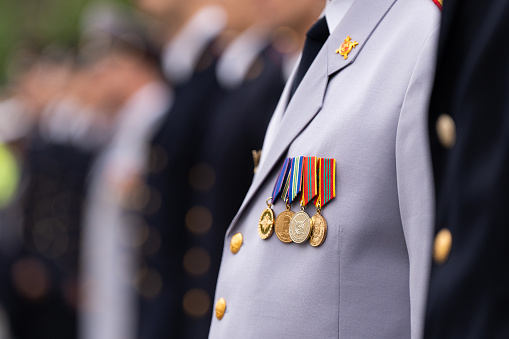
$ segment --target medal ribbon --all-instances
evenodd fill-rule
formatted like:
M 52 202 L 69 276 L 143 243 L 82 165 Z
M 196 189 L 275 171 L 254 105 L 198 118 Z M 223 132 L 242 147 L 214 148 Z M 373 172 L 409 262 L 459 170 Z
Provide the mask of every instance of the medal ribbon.
M 303 161 L 302 188 L 302 192 L 301 205 L 305 206 L 316 196 L 318 192 L 317 185 L 317 157 L 304 157 Z
M 291 158 L 287 158 L 284 162 L 282 167 L 280 171 L 272 193 L 272 203 L 275 204 L 275 201 L 283 186 L 283 184 L 288 175 L 288 174 L 290 167 L 291 162 Z
M 315 201 L 315 205 L 321 207 L 325 206 L 328 202 L 336 196 L 336 160 L 334 159 L 320 158 L 318 161 L 318 172 L 319 178 L 318 197 Z
M 285 180 L 285 184 L 283 189 L 281 193 L 281 197 L 286 203 L 289 199 L 290 183 L 292 174 L 293 164 L 295 160 L 295 158 L 287 158 L 289 159 L 288 166 L 288 172 Z
M 302 188 L 302 174 L 303 156 L 299 157 L 296 157 L 292 163 L 292 166 L 290 176 L 290 183 L 289 200 L 289 204 L 293 201 L 300 192 Z

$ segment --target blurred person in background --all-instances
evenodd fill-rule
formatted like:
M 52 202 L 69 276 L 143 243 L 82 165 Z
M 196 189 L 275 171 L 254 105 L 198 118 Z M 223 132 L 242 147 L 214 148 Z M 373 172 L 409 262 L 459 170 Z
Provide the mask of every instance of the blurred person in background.
M 509 87 L 509 47 L 506 43 L 509 32 L 509 2 L 501 0 L 483 1 L 482 6 L 471 0 L 447 0 L 444 4 L 436 72 L 429 110 L 429 131 L 435 178 L 436 204 L 435 233 L 424 338 L 509 338 L 509 248 L 508 244 L 509 238 L 509 98 L 507 94 Z
M 148 141 L 158 123 L 171 105 L 172 97 L 162 75 L 157 56 L 136 18 L 136 14 L 128 7 L 97 5 L 87 8 L 84 17 L 86 35 L 91 47 L 83 46 L 87 54 L 101 56 L 93 68 L 98 75 L 98 81 L 109 99 L 109 105 L 116 113 L 110 142 L 102 150 L 94 165 L 88 192 L 82 251 L 82 304 L 80 322 L 80 338 L 100 339 L 121 339 L 136 338 L 137 312 L 136 294 L 133 283 L 137 261 L 137 244 L 145 231 L 138 221 L 135 211 L 141 208 L 148 208 L 144 193 L 139 187 L 148 163 Z
M 146 225 L 146 237 L 142 249 L 139 272 L 137 276 L 140 303 L 139 338 L 192 337 L 191 331 L 206 335 L 206 325 L 196 322 L 194 327 L 189 328 L 188 316 L 183 309 L 183 298 L 187 284 L 183 266 L 184 252 L 186 245 L 185 215 L 188 202 L 188 174 L 201 139 L 200 133 L 206 124 L 205 118 L 209 107 L 216 98 L 217 84 L 215 73 L 215 66 L 224 44 L 224 38 L 231 38 L 223 35 L 227 24 L 227 14 L 224 8 L 214 1 L 195 0 L 187 1 L 176 1 L 149 0 L 136 2 L 140 8 L 165 23 L 160 34 L 165 37 L 165 45 L 161 56 L 163 71 L 174 92 L 174 102 L 163 123 L 151 140 L 150 163 L 146 189 L 150 200 L 160 200 L 160 208 L 142 211 Z M 197 319 L 204 320 L 208 308 Z
M 260 148 L 267 125 L 283 88 L 287 74 L 283 69 L 291 69 L 302 38 L 295 39 L 295 48 L 288 44 L 298 31 L 303 34 L 320 13 L 324 3 L 310 1 L 304 6 L 296 6 L 291 15 L 284 16 L 282 5 L 279 20 L 268 21 L 260 20 L 265 11 L 254 1 L 215 1 L 216 7 L 194 7 L 192 3 L 169 6 L 171 2 L 139 1 L 140 7 L 160 15 L 166 12 L 170 39 L 163 51 L 162 60 L 166 76 L 175 89 L 175 103 L 152 141 L 152 159 L 164 159 L 162 168 L 158 166 L 149 173 L 147 181 L 150 197 L 162 201 L 161 208 L 144 214 L 148 227 L 147 241 L 143 254 L 139 288 L 142 296 L 140 331 L 142 338 L 157 338 L 169 336 L 198 338 L 207 336 L 212 308 L 211 301 L 213 297 L 225 231 L 247 191 L 253 175 L 252 151 Z M 291 27 L 279 31 L 279 50 L 270 44 L 271 31 L 282 24 Z M 219 19 L 215 39 L 211 35 L 212 29 L 205 29 L 212 18 L 212 8 Z M 196 13 L 187 20 L 181 16 L 171 24 L 172 13 Z M 174 28 L 176 21 L 186 23 L 179 29 Z M 284 41 L 282 32 L 292 32 Z M 189 65 L 192 60 L 196 61 L 195 66 Z
M 8 318 L 3 310 L 5 301 L 8 296 L 8 289 L 11 277 L 9 271 L 11 259 L 21 248 L 20 234 L 22 218 L 22 213 L 19 201 L 21 188 L 26 182 L 23 177 L 23 155 L 25 138 L 32 127 L 32 120 L 20 99 L 10 92 L 0 104 L 0 337 L 10 339 Z
M 22 213 L 20 248 L 10 257 L 7 269 L 5 297 L 3 301 L 10 324 L 12 335 L 16 338 L 76 338 L 76 311 L 78 300 L 78 286 L 77 282 L 79 247 L 86 176 L 93 156 L 100 144 L 98 140 L 104 133 L 95 134 L 100 128 L 99 116 L 89 107 L 91 97 L 88 93 L 94 78 L 87 73 L 85 65 L 77 64 L 67 51 L 61 53 L 48 49 L 26 74 L 19 79 L 16 90 L 17 96 L 36 121 L 35 128 L 28 137 L 24 154 L 24 175 L 27 180 L 19 202 Z

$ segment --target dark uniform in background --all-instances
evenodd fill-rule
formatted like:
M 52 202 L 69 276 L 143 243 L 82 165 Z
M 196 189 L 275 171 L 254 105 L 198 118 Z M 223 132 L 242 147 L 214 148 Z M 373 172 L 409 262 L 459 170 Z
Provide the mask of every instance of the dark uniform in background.
M 252 64 L 243 82 L 234 88 L 221 88 L 221 100 L 210 111 L 210 120 L 206 129 L 191 171 L 206 171 L 200 179 L 209 178 L 204 184 L 194 181 L 195 174 L 191 173 L 189 189 L 191 193 L 186 216 L 187 236 L 188 242 L 185 249 L 184 262 L 185 275 L 188 280 L 184 303 L 190 294 L 199 292 L 210 301 L 210 306 L 203 315 L 192 314 L 193 308 L 186 309 L 186 338 L 205 338 L 208 333 L 213 309 L 212 305 L 220 264 L 226 229 L 233 218 L 250 186 L 253 175 L 253 161 L 252 150 L 260 150 L 269 121 L 276 106 L 284 86 L 284 78 L 282 74 L 282 56 L 271 47 L 266 47 Z M 211 219 L 200 217 L 200 214 L 210 215 Z
M 11 275 L 6 283 L 8 290 L 4 303 L 10 322 L 12 335 L 17 339 L 38 338 L 70 339 L 77 337 L 76 322 L 76 311 L 78 292 L 77 280 L 80 230 L 85 183 L 93 152 L 67 143 L 47 141 L 35 136 L 29 145 L 26 157 L 26 170 L 30 180 L 21 201 L 24 217 L 22 232 L 22 246 L 19 251 L 11 260 L 9 271 Z
M 437 198 L 436 233 L 425 330 L 425 338 L 509 338 L 509 108 L 509 44 L 509 1 L 489 0 L 481 3 L 470 0 L 447 0 L 444 6 L 435 83 L 430 106 L 429 125 Z
M 140 311 L 140 338 L 206 338 L 208 333 L 212 311 L 212 303 L 222 251 L 225 231 L 247 192 L 253 176 L 253 160 L 251 152 L 261 148 L 265 131 L 283 88 L 284 84 L 281 68 L 281 56 L 273 48 L 267 47 L 252 64 L 243 82 L 234 88 L 224 88 L 217 82 L 216 67 L 220 54 L 216 41 L 210 45 L 202 56 L 191 81 L 175 87 L 175 102 L 166 119 L 153 141 L 151 158 L 152 170 L 147 179 L 147 184 L 151 192 L 151 199 L 160 195 L 161 208 L 147 213 L 145 219 L 150 228 L 150 234 L 157 239 L 158 249 L 148 246 L 143 253 L 143 259 L 148 275 L 144 284 L 151 285 L 150 277 L 159 274 L 162 280 L 162 289 L 157 295 L 143 298 Z
M 151 143 L 150 166 L 146 182 L 150 193 L 150 199 L 160 199 L 160 208 L 154 211 L 149 209 L 144 211 L 145 220 L 149 228 L 148 239 L 142 253 L 142 267 L 146 266 L 147 274 L 142 279 L 140 289 L 142 296 L 140 308 L 140 321 L 139 326 L 140 338 L 181 337 L 182 311 L 182 299 L 185 287 L 183 261 L 183 254 L 186 239 L 185 220 L 186 202 L 190 193 L 188 179 L 194 156 L 193 151 L 199 148 L 200 142 L 206 123 L 204 113 L 214 100 L 217 84 L 215 77 L 215 66 L 218 56 L 213 43 L 204 52 L 190 81 L 174 87 L 175 99 L 173 105 Z M 146 290 L 161 278 L 161 288 L 157 291 Z

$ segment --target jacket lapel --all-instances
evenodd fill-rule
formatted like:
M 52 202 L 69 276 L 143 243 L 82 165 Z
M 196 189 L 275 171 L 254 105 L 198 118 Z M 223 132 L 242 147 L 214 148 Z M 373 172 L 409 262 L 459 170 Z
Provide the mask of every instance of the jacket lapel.
M 274 121 L 270 124 L 259 168 L 257 173 L 243 203 L 234 219 L 226 236 L 230 234 L 232 227 L 240 217 L 255 194 L 294 140 L 316 115 L 322 107 L 329 77 L 345 68 L 354 61 L 373 31 L 396 0 L 379 0 L 375 1 L 363 0 L 356 0 L 352 5 L 345 16 L 328 39 L 310 67 L 285 110 L 285 104 L 288 99 L 289 89 L 293 76 L 289 80 L 274 115 Z M 346 60 L 340 55 L 335 52 L 342 44 L 347 35 L 359 43 L 348 55 Z

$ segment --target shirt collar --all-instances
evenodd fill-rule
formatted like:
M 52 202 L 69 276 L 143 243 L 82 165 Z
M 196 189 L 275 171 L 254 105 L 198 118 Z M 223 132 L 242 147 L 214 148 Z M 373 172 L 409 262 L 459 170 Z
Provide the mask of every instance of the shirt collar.
M 220 84 L 227 88 L 233 88 L 239 86 L 244 80 L 247 74 L 257 57 L 260 55 L 261 51 L 267 47 L 269 43 L 266 31 L 257 26 L 253 26 L 246 30 L 233 40 L 226 49 L 218 62 L 216 73 Z
M 218 36 L 223 31 L 226 26 L 227 20 L 226 12 L 219 6 L 205 6 L 196 13 L 184 26 L 180 31 L 163 50 L 162 55 L 162 65 L 165 76 L 173 83 L 178 84 L 185 82 L 190 79 L 197 63 L 200 57 L 210 42 Z

